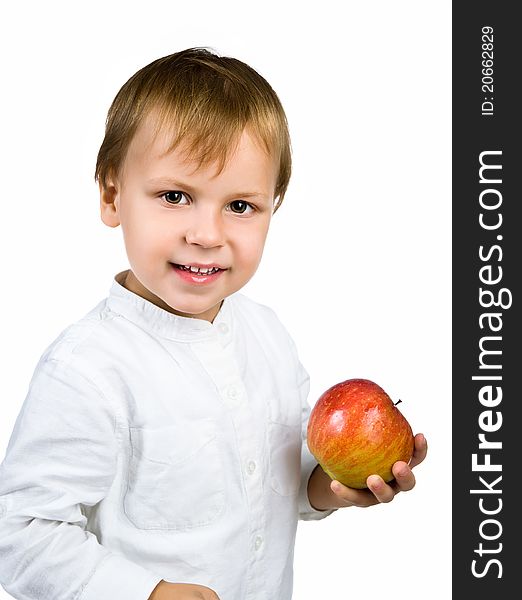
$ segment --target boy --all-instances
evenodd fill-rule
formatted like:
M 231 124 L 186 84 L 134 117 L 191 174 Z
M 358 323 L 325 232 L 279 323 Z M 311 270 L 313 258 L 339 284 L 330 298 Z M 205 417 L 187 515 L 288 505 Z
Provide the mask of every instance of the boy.
M 122 87 L 110 108 L 96 167 L 102 221 L 111 228 L 121 225 L 130 268 L 116 275 L 108 297 L 66 330 L 46 349 L 36 368 L 0 471 L 0 581 L 15 598 L 46 600 L 179 600 L 195 598 L 230 600 L 291 599 L 293 550 L 297 519 L 322 519 L 338 507 L 390 501 L 397 491 L 412 489 L 415 480 L 410 468 L 424 459 L 427 443 L 419 433 L 412 464 L 395 463 L 393 486 L 371 475 L 368 490 L 352 490 L 328 479 L 306 448 L 308 376 L 299 362 L 294 344 L 272 311 L 237 293 L 257 270 L 272 215 L 282 202 L 291 172 L 290 144 L 284 112 L 274 91 L 258 73 L 238 60 L 215 55 L 203 49 L 190 49 L 161 58 L 140 70 Z

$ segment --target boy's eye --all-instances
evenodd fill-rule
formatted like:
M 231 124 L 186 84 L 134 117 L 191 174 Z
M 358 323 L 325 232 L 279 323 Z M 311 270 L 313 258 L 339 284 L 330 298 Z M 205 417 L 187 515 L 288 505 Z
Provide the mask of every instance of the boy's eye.
M 241 214 L 245 213 L 248 209 L 252 210 L 252 206 L 248 203 L 242 200 L 236 200 L 230 203 L 230 208 L 234 213 Z
M 163 194 L 162 196 L 166 201 L 167 203 L 172 204 L 187 204 L 187 199 L 185 194 L 179 191 L 170 191 Z

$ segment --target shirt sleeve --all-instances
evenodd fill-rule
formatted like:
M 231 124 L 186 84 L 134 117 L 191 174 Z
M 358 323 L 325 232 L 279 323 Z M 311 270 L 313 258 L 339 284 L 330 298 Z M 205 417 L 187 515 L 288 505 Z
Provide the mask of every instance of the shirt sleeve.
M 106 496 L 115 476 L 118 447 L 115 413 L 103 395 L 90 380 L 67 363 L 42 358 L 32 378 L 28 393 L 15 424 L 4 460 L 0 467 L 0 583 L 13 597 L 26 600 L 147 600 L 153 589 L 162 578 L 104 547 L 93 533 L 87 531 L 84 508 L 94 506 Z
M 336 510 L 316 510 L 310 503 L 307 490 L 309 479 L 313 471 L 318 464 L 315 458 L 308 449 L 307 440 L 307 431 L 308 421 L 311 410 L 308 400 L 310 385 L 310 380 L 309 375 L 299 360 L 297 355 L 297 351 L 292 340 L 293 349 L 297 366 L 297 383 L 301 404 L 301 413 L 302 417 L 301 432 L 302 445 L 301 450 L 301 478 L 298 501 L 299 517 L 300 520 L 320 520 L 333 513 Z

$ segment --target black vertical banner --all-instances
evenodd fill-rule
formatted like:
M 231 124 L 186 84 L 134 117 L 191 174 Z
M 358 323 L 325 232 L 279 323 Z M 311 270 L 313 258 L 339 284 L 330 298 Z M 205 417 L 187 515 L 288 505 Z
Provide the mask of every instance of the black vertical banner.
M 521 94 L 522 36 L 519 19 L 515 15 L 516 2 L 453 2 L 453 200 L 453 422 L 453 556 L 453 596 L 499 600 L 521 597 L 519 537 L 522 519 L 522 496 L 514 489 L 522 487 L 522 429 L 519 418 L 522 401 L 522 310 L 522 162 Z

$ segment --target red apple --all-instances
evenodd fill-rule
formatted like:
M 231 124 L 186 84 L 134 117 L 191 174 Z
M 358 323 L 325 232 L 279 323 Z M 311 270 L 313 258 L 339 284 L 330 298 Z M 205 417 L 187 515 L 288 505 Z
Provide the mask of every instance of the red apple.
M 366 488 L 366 478 L 372 474 L 380 475 L 386 483 L 393 479 L 391 468 L 396 461 L 409 462 L 413 452 L 414 438 L 410 425 L 384 390 L 374 382 L 366 379 L 350 379 L 333 386 L 323 393 L 313 408 L 309 419 L 307 437 L 308 447 L 320 465 L 329 476 L 352 488 Z

